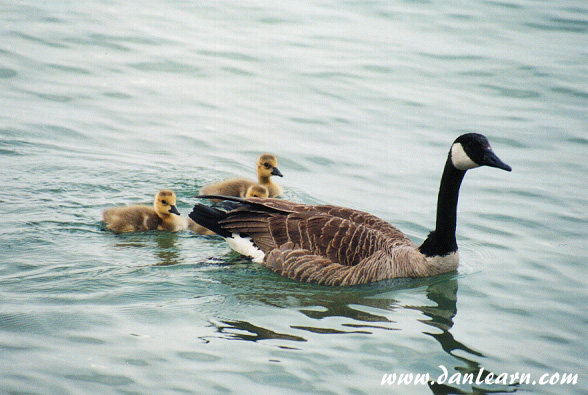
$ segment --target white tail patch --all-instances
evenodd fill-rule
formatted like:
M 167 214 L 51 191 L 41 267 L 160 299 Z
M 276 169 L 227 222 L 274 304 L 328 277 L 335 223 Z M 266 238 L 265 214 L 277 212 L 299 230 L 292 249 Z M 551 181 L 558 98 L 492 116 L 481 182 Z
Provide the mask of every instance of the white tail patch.
M 453 166 L 459 170 L 463 170 L 464 171 L 481 166 L 476 163 L 468 156 L 463 147 L 461 143 L 455 143 L 451 148 L 451 159 Z
M 253 244 L 250 237 L 241 237 L 238 233 L 233 233 L 231 237 L 225 238 L 231 249 L 243 255 L 253 258 L 253 262 L 258 263 L 262 263 L 265 255 L 263 251 L 262 251 Z

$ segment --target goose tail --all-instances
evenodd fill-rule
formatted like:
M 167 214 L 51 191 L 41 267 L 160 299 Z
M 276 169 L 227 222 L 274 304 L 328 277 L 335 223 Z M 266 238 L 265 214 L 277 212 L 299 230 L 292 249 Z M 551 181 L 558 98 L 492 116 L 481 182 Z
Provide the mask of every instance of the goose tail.
M 216 233 L 217 234 L 226 238 L 231 236 L 230 232 L 222 229 L 219 223 L 228 216 L 228 212 L 213 207 L 198 203 L 197 202 L 191 212 L 188 216 L 195 222 L 200 225 Z

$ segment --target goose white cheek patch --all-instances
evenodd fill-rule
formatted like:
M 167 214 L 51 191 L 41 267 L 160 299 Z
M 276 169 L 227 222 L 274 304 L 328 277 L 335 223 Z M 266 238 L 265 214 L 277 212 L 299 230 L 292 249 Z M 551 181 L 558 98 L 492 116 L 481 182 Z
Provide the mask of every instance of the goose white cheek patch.
M 480 166 L 473 161 L 466 153 L 461 143 L 455 143 L 451 148 L 451 160 L 454 167 L 458 169 L 463 171 L 478 167 Z

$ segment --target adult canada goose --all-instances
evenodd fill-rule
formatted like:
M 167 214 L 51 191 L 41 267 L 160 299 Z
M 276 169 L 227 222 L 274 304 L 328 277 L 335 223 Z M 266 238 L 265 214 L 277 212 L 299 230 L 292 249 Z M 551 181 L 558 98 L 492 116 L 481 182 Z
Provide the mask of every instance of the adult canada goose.
M 259 156 L 257 162 L 256 169 L 258 178 L 258 184 L 267 188 L 271 198 L 279 196 L 283 193 L 282 187 L 272 181 L 270 176 L 283 176 L 277 167 L 278 161 L 275 155 L 266 153 Z M 227 196 L 246 197 L 247 189 L 257 183 L 244 178 L 237 178 L 211 184 L 204 186 L 200 191 L 200 195 L 220 195 Z
M 229 212 L 197 203 L 189 215 L 194 221 L 224 237 L 235 251 L 250 257 L 278 273 L 292 279 L 329 285 L 353 285 L 400 277 L 425 277 L 453 271 L 458 267 L 458 249 L 455 236 L 457 204 L 460 185 L 467 170 L 481 166 L 489 166 L 511 171 L 511 167 L 504 163 L 494 154 L 487 140 L 483 135 L 472 133 L 459 136 L 451 146 L 442 177 L 438 196 L 436 226 L 420 247 L 415 244 L 398 229 L 371 214 L 351 209 L 327 205 L 308 205 L 273 199 L 261 199 L 223 198 L 235 202 Z
M 153 230 L 164 230 L 173 232 L 187 229 L 192 222 L 193 226 L 198 225 L 186 217 L 181 217 L 176 205 L 176 196 L 174 192 L 170 190 L 161 190 L 155 196 L 153 207 L 149 206 L 140 205 L 108 208 L 103 211 L 103 220 L 106 224 L 106 228 L 117 233 Z

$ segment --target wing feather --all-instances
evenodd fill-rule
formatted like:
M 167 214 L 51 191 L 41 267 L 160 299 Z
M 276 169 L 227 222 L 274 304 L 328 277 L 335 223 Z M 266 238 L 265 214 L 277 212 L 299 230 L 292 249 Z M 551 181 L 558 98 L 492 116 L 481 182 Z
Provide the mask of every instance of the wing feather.
M 407 239 L 403 232 L 380 218 L 366 212 L 338 206 L 328 205 L 311 205 L 293 202 L 281 199 L 265 198 L 248 198 L 248 199 L 226 196 L 216 195 L 200 196 L 201 197 L 229 200 L 242 203 L 244 204 L 234 211 L 243 210 L 253 212 L 264 212 L 299 213 L 305 213 L 326 214 L 330 216 L 346 219 L 358 225 L 363 225 L 371 229 L 375 230 L 392 239 Z

